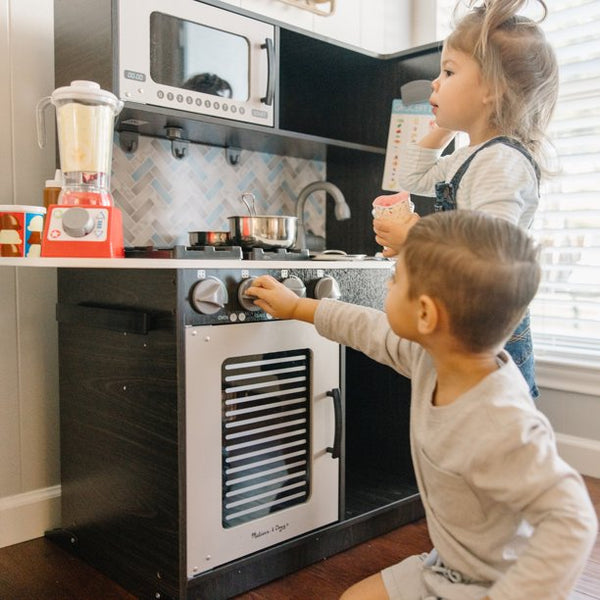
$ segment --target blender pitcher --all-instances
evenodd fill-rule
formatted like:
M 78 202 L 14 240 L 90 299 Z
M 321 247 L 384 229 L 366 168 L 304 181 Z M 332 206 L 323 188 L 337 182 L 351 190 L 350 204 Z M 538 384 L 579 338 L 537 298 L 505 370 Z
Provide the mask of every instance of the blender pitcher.
M 113 206 L 113 201 L 110 192 L 110 180 L 114 118 L 122 110 L 123 104 L 113 93 L 101 89 L 96 82 L 79 80 L 71 82 L 70 86 L 57 88 L 50 96 L 40 100 L 37 107 L 38 143 L 41 149 L 46 144 L 45 110 L 50 104 L 55 105 L 56 113 L 60 161 L 64 179 L 62 191 L 58 199 L 59 205 Z
M 120 210 L 114 206 L 110 188 L 114 119 L 123 107 L 123 102 L 110 92 L 102 90 L 96 82 L 78 80 L 65 87 L 58 88 L 51 95 L 39 101 L 37 109 L 38 142 L 41 148 L 46 144 L 45 111 L 50 104 L 55 106 L 60 159 L 64 182 L 56 204 L 49 206 L 44 228 L 41 255 L 48 257 L 122 257 L 124 253 L 122 218 Z

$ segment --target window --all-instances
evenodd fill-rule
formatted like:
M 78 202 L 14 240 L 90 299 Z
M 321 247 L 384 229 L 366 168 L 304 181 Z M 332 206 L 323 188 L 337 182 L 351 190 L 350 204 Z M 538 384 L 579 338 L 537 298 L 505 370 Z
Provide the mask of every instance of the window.
M 559 158 L 559 174 L 543 183 L 541 203 L 531 231 L 542 246 L 543 276 L 539 291 L 531 307 L 534 343 L 540 385 L 596 395 L 600 378 L 600 29 L 597 24 L 600 19 L 600 0 L 553 0 L 548 3 L 549 15 L 542 25 L 556 52 L 560 71 L 560 87 L 558 104 L 549 131 Z M 448 28 L 454 0 L 438 0 L 437 24 Z M 438 27 L 438 34 L 441 40 L 449 32 Z

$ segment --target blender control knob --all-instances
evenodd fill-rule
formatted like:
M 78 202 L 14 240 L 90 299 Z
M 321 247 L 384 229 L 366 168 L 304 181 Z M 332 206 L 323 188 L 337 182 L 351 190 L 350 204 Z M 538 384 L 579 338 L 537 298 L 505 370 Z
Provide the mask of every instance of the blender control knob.
M 245 295 L 246 290 L 253 285 L 256 278 L 252 277 L 243 280 L 240 284 L 237 291 L 238 300 L 241 307 L 245 310 L 254 312 L 262 310 L 257 306 L 254 303 L 253 297 Z
M 297 296 L 302 297 L 306 297 L 306 288 L 304 284 L 301 279 L 296 276 L 292 275 L 282 281 L 283 285 L 294 292 Z
M 215 277 L 208 277 L 205 279 L 201 280 L 193 287 L 190 300 L 193 308 L 198 312 L 203 314 L 210 315 L 217 313 L 224 307 L 228 300 L 228 296 L 226 288 L 222 281 Z
M 341 291 L 338 282 L 332 276 L 325 276 L 318 279 L 314 288 L 314 297 L 317 299 L 321 299 L 326 298 L 338 300 L 341 296 Z
M 85 208 L 77 207 L 66 209 L 62 216 L 62 227 L 65 233 L 72 237 L 79 238 L 84 237 L 92 231 L 94 227 L 94 220 L 92 216 Z

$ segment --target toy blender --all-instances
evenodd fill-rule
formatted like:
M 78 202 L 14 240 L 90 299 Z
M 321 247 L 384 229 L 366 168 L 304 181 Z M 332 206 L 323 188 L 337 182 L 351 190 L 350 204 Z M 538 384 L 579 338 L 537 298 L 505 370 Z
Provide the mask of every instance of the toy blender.
M 41 99 L 37 106 L 38 144 L 45 147 L 45 109 L 51 104 L 55 106 L 60 160 L 63 177 L 63 186 L 56 205 L 49 205 L 43 233 L 41 255 L 45 257 L 124 257 L 122 218 L 120 210 L 115 207 L 110 190 L 110 180 L 114 119 L 124 105 L 113 93 L 101 89 L 98 83 L 80 80 L 71 82 L 70 86 L 57 88 L 49 97 Z

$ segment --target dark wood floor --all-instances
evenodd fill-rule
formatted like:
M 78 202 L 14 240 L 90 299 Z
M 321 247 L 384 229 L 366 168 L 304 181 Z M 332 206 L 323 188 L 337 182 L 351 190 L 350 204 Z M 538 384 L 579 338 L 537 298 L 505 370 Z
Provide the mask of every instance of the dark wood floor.
M 0 600 L 137 600 L 136 598 L 86 564 L 63 551 L 43 537 L 31 541 L 0 549 Z M 406 526 L 303 569 L 298 572 L 239 596 L 234 600 L 336 600 L 343 591 L 353 583 L 409 555 L 429 550 L 431 545 L 425 524 L 423 520 Z M 598 538 L 591 556 L 577 585 L 576 592 L 570 600 L 600 600 L 600 538 Z M 600 515 L 600 479 L 585 478 L 598 515 Z

